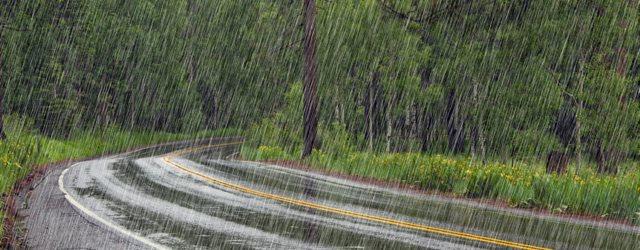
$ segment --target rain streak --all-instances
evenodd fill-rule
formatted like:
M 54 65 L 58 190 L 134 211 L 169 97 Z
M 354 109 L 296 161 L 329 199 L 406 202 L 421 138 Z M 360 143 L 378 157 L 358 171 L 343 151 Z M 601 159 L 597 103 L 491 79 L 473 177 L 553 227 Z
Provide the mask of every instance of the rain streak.
M 0 205 L 0 247 L 7 249 L 543 249 L 640 249 L 640 0 L 631 0 L 167 0 L 0 0 Z

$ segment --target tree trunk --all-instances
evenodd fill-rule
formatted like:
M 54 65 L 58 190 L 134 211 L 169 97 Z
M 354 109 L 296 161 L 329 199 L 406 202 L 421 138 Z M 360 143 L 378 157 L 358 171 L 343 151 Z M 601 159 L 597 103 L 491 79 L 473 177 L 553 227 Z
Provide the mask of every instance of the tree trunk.
M 197 11 L 198 7 L 194 1 L 191 0 L 187 2 L 187 23 L 185 29 L 183 33 L 183 37 L 187 43 L 187 47 L 185 50 L 184 62 L 184 66 L 187 70 L 187 82 L 190 87 L 192 86 L 196 78 L 197 65 L 194 59 L 194 49 L 193 43 L 191 40 L 195 29 L 196 23 L 194 23 L 194 16 Z
M 318 116 L 317 105 L 318 105 L 316 63 L 316 48 L 315 25 L 315 0 L 304 0 L 305 26 L 304 49 L 304 135 L 304 148 L 302 154 L 302 159 L 310 155 L 315 144 L 318 120 Z
M 368 98 L 368 102 L 367 107 L 368 105 L 367 111 L 368 109 L 366 120 L 367 118 L 367 130 L 368 148 L 369 150 L 373 150 L 373 139 L 374 135 L 373 126 L 374 121 L 373 120 L 374 115 L 373 117 L 374 110 L 373 112 L 374 98 L 374 94 L 371 85 L 370 85 Z
M 548 173 L 553 173 L 562 174 L 566 173 L 568 166 L 569 159 L 567 155 L 563 152 L 557 151 L 551 151 L 548 156 L 547 158 L 546 171 Z
M 481 115 L 478 125 L 478 132 L 477 130 L 478 135 L 478 139 L 480 152 L 480 156 L 479 156 L 483 163 L 486 163 L 486 147 L 485 142 L 486 140 L 484 134 L 483 123 L 483 119 Z
M 425 153 L 428 151 L 431 144 L 431 131 L 433 122 L 433 118 L 428 110 L 426 104 L 424 108 L 423 106 L 422 122 L 421 126 L 422 128 L 420 134 L 421 132 L 420 138 L 421 136 L 421 147 L 420 152 Z
M 575 155 L 576 167 L 575 172 L 577 175 L 581 167 L 582 159 L 582 151 L 581 128 L 581 123 L 580 119 L 583 106 L 583 102 L 581 97 L 583 89 L 584 83 L 584 65 L 586 62 L 582 59 L 579 66 L 578 92 L 578 96 L 576 102 L 575 127 L 574 135 L 575 139 Z
M 3 81 L 2 58 L 2 51 L 3 45 L 2 40 L 3 42 L 2 35 L 2 30 L 0 30 L 0 140 L 5 140 L 6 138 L 6 134 L 4 128 L 4 99 L 6 83 Z
M 344 103 L 341 102 L 339 105 L 340 115 L 339 117 L 340 121 L 341 124 L 345 124 L 346 123 L 345 116 L 345 110 Z
M 449 150 L 454 154 L 463 152 L 465 147 L 464 134 L 464 126 L 465 120 L 460 115 L 460 102 L 456 96 L 455 90 L 451 90 L 448 95 L 447 120 L 447 124 L 448 146 Z
M 431 142 L 432 125 L 434 121 L 433 115 L 429 110 L 429 104 L 422 102 L 422 113 L 420 119 L 420 131 L 421 147 L 420 152 L 426 153 L 429 149 Z M 426 91 L 431 84 L 431 69 L 425 66 L 421 71 L 420 77 L 421 79 L 421 90 Z M 423 41 L 428 44 L 426 36 L 423 36 Z
M 389 101 L 386 112 L 386 127 L 387 125 L 386 132 L 386 152 L 391 152 L 391 142 L 393 130 L 393 121 L 392 117 L 393 101 L 393 96 Z
M 603 174 L 609 174 L 614 175 L 618 173 L 619 169 L 618 164 L 623 160 L 625 156 L 624 152 L 606 147 L 604 146 L 604 142 L 601 141 L 597 143 L 595 159 L 596 159 L 597 169 L 598 173 Z
M 407 108 L 406 113 L 407 111 L 407 118 L 405 124 L 406 127 L 408 128 L 409 132 L 407 137 L 411 139 L 412 139 L 416 138 L 417 130 L 417 122 L 418 124 L 417 117 L 417 105 L 414 100 L 411 100 L 411 105 Z
M 5 83 L 2 81 L 1 76 L 2 75 L 1 64 L 0 65 L 0 140 L 5 140 L 6 138 L 6 134 L 4 128 L 4 103 L 5 87 Z
M 480 113 L 480 100 L 478 86 L 479 85 L 477 81 L 474 81 L 473 91 L 474 111 L 475 109 L 474 120 L 474 128 L 473 130 L 474 136 L 472 137 L 474 141 L 473 143 L 474 151 L 476 151 L 472 153 L 476 154 L 480 160 L 484 162 L 486 153 L 484 132 L 483 127 L 483 116 L 481 111 Z
M 110 121 L 109 110 L 109 105 L 111 102 L 111 98 L 109 88 L 107 81 L 108 81 L 107 74 L 103 74 L 101 78 L 101 87 L 96 99 L 98 103 L 98 120 L 97 125 L 101 127 L 105 127 L 109 125 Z
M 373 74 L 372 79 L 368 86 L 366 100 L 364 115 L 365 117 L 365 138 L 367 141 L 369 150 L 373 150 L 374 129 L 375 117 L 375 110 L 377 99 L 377 92 L 378 84 L 380 76 L 379 72 L 376 70 Z

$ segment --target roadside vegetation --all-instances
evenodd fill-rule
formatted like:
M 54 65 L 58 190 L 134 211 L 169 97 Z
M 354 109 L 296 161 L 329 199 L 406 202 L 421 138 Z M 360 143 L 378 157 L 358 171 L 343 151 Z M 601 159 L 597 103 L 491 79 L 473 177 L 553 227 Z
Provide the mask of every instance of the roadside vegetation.
M 323 124 L 319 127 L 317 147 L 309 157 L 299 160 L 303 150 L 302 129 L 294 125 L 302 122 L 299 108 L 302 94 L 300 85 L 296 85 L 286 94 L 284 100 L 287 104 L 283 109 L 253 126 L 246 132 L 247 140 L 240 154 L 246 159 L 260 161 L 280 161 L 300 163 L 318 170 L 410 185 L 421 189 L 464 198 L 499 200 L 511 207 L 546 210 L 557 214 L 579 214 L 595 218 L 620 219 L 640 225 L 640 161 L 632 158 L 619 162 L 616 167 L 618 171 L 614 174 L 598 173 L 598 164 L 591 160 L 571 163 L 564 172 L 547 171 L 547 162 L 531 153 L 505 157 L 494 155 L 481 158 L 477 155 L 449 153 L 445 151 L 421 152 L 420 142 L 414 139 L 405 139 L 399 145 L 406 147 L 400 152 L 386 152 L 384 137 L 374 143 L 379 147 L 369 150 L 367 141 L 359 134 L 352 134 L 342 123 Z M 550 142 L 539 145 L 537 150 L 542 150 L 542 156 L 553 149 L 554 143 Z
M 231 136 L 239 134 L 239 130 L 229 129 L 208 130 L 186 133 L 174 133 L 155 131 L 129 131 L 113 126 L 92 131 L 82 130 L 75 131 L 66 138 L 58 138 L 43 136 L 33 129 L 32 121 L 27 118 L 11 115 L 6 122 L 7 139 L 0 141 L 0 195 L 7 196 L 17 182 L 25 178 L 29 173 L 48 164 L 93 157 L 120 152 L 133 148 L 167 142 L 199 138 L 208 138 L 218 136 Z M 4 211 L 0 211 L 0 220 L 4 221 Z M 3 234 L 5 228 L 0 228 L 0 239 Z
M 418 153 L 375 153 L 347 151 L 339 152 L 327 152 L 317 149 L 303 163 L 317 170 L 406 184 L 428 191 L 437 191 L 444 195 L 448 194 L 463 198 L 472 198 L 493 199 L 503 201 L 511 207 L 522 208 L 544 209 L 553 213 L 590 215 L 594 217 L 610 219 L 623 219 L 638 225 L 640 221 L 640 178 L 638 174 L 639 163 L 628 163 L 628 169 L 614 176 L 596 174 L 594 163 L 575 173 L 561 175 L 546 173 L 544 163 L 506 162 L 489 162 L 484 164 L 467 157 L 444 155 L 426 155 Z M 243 158 L 260 161 L 299 161 L 299 152 L 289 152 L 278 146 L 263 146 L 256 147 L 247 147 L 243 149 Z

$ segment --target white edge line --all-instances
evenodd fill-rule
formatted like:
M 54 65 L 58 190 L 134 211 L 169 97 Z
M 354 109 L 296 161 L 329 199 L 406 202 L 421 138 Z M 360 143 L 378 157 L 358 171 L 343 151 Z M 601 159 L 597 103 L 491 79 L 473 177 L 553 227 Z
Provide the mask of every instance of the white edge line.
M 64 189 L 64 177 L 67 171 L 71 168 L 77 165 L 76 163 L 69 168 L 63 170 L 59 177 L 58 182 L 59 189 L 63 192 L 67 201 L 78 210 L 85 214 L 87 216 L 124 235 L 132 238 L 140 242 L 149 247 L 157 249 L 168 249 L 168 248 L 124 228 L 124 227 L 117 225 L 100 217 L 96 214 L 81 204 Z

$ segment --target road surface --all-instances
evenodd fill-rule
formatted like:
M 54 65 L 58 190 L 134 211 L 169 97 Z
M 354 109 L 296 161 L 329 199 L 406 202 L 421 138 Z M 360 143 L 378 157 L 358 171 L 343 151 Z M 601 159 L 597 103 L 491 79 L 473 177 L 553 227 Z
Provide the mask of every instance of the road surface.
M 458 249 L 514 248 L 519 249 L 638 248 L 638 235 L 634 228 L 605 227 L 495 209 L 381 187 L 358 183 L 323 175 L 271 165 L 233 160 L 242 142 L 232 139 L 219 139 L 203 144 L 179 144 L 79 163 L 52 171 L 36 188 L 28 201 L 25 223 L 27 247 L 37 249 L 182 249 L 205 248 L 262 249 Z

